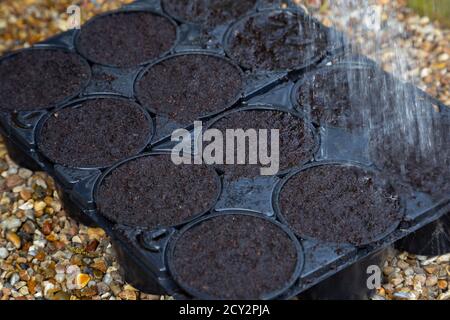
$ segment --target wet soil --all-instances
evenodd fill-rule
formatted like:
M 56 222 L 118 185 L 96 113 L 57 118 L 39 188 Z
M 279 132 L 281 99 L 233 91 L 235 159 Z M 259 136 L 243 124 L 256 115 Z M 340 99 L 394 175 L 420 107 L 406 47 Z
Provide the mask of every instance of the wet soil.
M 293 242 L 284 231 L 269 221 L 254 217 L 239 215 L 223 215 L 199 223 L 182 234 L 175 244 L 171 264 L 171 269 L 177 281 L 204 295 L 217 299 L 260 299 L 273 292 L 282 289 L 289 281 L 295 271 L 298 258 L 296 248 Z
M 97 199 L 97 205 L 100 213 L 115 222 L 135 227 L 153 229 L 181 224 L 210 209 L 215 203 L 219 190 L 216 173 L 210 168 L 200 165 L 175 165 L 168 154 L 161 156 L 146 156 L 125 163 L 112 171 L 103 181 L 99 187 Z
M 323 241 L 337 243 L 350 243 L 356 245 L 363 245 L 377 240 L 399 222 L 402 216 L 400 208 L 400 201 L 394 189 L 385 184 L 383 180 L 369 172 L 353 166 L 325 165 L 308 169 L 299 173 L 286 182 L 281 191 L 279 203 L 282 215 L 294 231 L 301 237 L 317 239 Z
M 152 124 L 150 119 L 140 107 L 134 103 L 123 99 L 114 99 L 104 98 L 87 100 L 73 107 L 68 107 L 54 113 L 44 124 L 38 139 L 39 148 L 52 162 L 72 167 L 104 167 L 109 166 L 120 160 L 130 157 L 140 152 L 149 142 L 152 131 Z
M 0 111 L 23 111 L 40 110 L 52 107 L 77 94 L 86 86 L 90 76 L 90 69 L 88 65 L 79 55 L 61 50 L 49 49 L 29 50 L 20 52 L 0 62 Z

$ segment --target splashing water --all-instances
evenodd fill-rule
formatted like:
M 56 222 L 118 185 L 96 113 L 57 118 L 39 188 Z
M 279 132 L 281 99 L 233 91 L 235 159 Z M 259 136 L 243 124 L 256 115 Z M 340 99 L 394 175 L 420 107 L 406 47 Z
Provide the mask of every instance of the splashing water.
M 386 11 L 381 1 L 369 0 L 329 0 L 326 23 L 345 33 L 351 44 L 346 51 L 368 56 L 382 68 L 394 76 L 378 72 L 374 73 L 373 68 L 361 67 L 367 63 L 363 58 L 356 59 L 356 63 L 360 65 L 357 70 L 346 68 L 338 72 L 329 74 L 325 84 L 336 91 L 323 96 L 321 102 L 328 107 L 332 106 L 331 110 L 325 110 L 325 122 L 334 117 L 339 126 L 351 127 L 360 122 L 370 136 L 369 151 L 374 162 L 382 167 L 398 172 L 418 188 L 426 189 L 424 185 L 444 176 L 444 180 L 450 178 L 448 171 L 450 164 L 450 124 L 440 112 L 439 108 L 424 99 L 422 93 L 403 82 L 418 85 L 417 67 L 413 57 L 413 49 L 401 47 L 401 42 L 407 35 L 404 24 L 398 21 L 395 10 Z M 446 181 L 440 186 L 436 180 L 438 188 L 450 194 L 450 187 Z M 347 92 L 347 97 L 342 98 L 342 92 Z M 342 110 L 346 103 L 349 110 Z M 319 87 L 313 89 L 319 91 L 324 89 Z

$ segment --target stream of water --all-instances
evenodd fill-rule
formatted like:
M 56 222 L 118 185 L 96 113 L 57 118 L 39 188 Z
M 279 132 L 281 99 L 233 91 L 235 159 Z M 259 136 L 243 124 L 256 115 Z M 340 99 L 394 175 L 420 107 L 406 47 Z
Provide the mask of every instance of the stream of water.
M 402 80 L 417 85 L 418 80 L 411 71 L 417 69 L 414 60 L 411 56 L 410 51 L 400 45 L 402 38 L 406 36 L 404 24 L 398 21 L 395 12 L 385 12 L 379 1 L 361 0 L 329 0 L 328 4 L 330 10 L 329 19 L 333 25 L 344 32 L 350 40 L 352 47 L 352 51 L 367 55 L 395 77 L 402 81 L 391 81 L 389 77 L 383 77 L 373 82 L 369 74 L 357 75 L 351 71 L 347 71 L 348 85 L 348 93 L 351 101 L 358 110 L 353 111 L 362 113 L 363 120 L 373 139 L 383 143 L 395 144 L 398 146 L 385 146 L 387 152 L 396 152 L 398 159 L 402 159 L 406 167 L 407 161 L 428 162 L 433 166 L 438 165 L 448 165 L 448 153 L 445 152 L 449 145 L 447 126 L 442 127 L 442 119 L 431 104 L 426 102 L 418 92 L 409 86 L 404 86 Z M 334 81 L 334 87 L 342 87 L 342 77 L 336 77 Z

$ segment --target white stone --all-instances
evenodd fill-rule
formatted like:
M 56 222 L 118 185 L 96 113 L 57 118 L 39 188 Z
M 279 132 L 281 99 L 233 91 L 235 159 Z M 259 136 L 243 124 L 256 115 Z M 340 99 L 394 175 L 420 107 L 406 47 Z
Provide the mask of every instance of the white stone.
M 13 273 L 15 274 L 12 274 L 9 281 L 12 287 L 13 286 L 18 282 L 19 282 L 20 278 L 18 273 Z
M 446 263 L 450 262 L 450 254 L 448 254 L 438 257 L 436 261 L 438 262 L 436 263 L 443 264 L 441 263 Z
M 0 247 L 0 259 L 6 259 L 8 257 L 9 253 L 7 249 L 3 247 Z
M 10 217 L 6 219 L 1 223 L 2 228 L 8 230 L 16 230 L 20 227 L 22 223 L 18 218 L 14 217 Z
M 439 62 L 445 62 L 449 60 L 450 59 L 450 55 L 446 53 L 444 53 L 440 55 L 439 56 L 438 58 Z
M 32 200 L 30 200 L 28 201 L 23 204 L 19 206 L 19 209 L 24 210 L 28 210 L 33 209 L 34 205 L 34 204 Z
M 21 178 L 26 179 L 30 178 L 32 176 L 33 172 L 25 168 L 20 168 L 18 172 L 18 174 Z

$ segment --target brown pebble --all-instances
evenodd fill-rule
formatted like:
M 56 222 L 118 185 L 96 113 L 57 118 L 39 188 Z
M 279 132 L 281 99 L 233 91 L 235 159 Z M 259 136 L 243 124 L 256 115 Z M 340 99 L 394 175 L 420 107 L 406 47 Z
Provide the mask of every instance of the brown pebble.
M 423 267 L 425 271 L 429 274 L 433 274 L 437 273 L 437 272 L 439 268 L 439 266 L 435 265 L 428 265 Z
M 35 294 L 36 292 L 36 282 L 33 278 L 27 282 L 27 284 L 29 291 L 31 294 Z
M 86 274 L 81 273 L 76 276 L 76 280 L 75 282 L 78 287 L 78 288 L 82 289 L 82 288 L 86 287 L 86 286 L 89 282 L 91 280 L 90 276 Z
M 35 217 L 38 218 L 42 217 L 44 213 L 44 211 L 35 211 Z
M 442 290 L 446 290 L 448 287 L 448 282 L 445 280 L 439 280 L 438 283 L 438 287 Z
M 46 240 L 51 241 L 49 242 L 54 242 L 54 241 L 58 240 L 58 238 L 56 234 L 52 232 L 50 234 L 46 236 Z
M 121 289 L 119 285 L 115 282 L 114 282 L 110 284 L 110 288 L 114 295 L 117 296 L 118 296 L 121 291 Z
M 25 200 L 23 201 L 27 201 L 32 198 L 32 193 L 28 190 L 26 189 L 24 189 L 20 191 L 20 195 L 21 199 Z
M 137 296 L 135 291 L 131 290 L 125 290 L 119 293 L 119 297 L 124 300 L 137 300 Z
M 426 286 L 429 287 L 435 286 L 438 282 L 438 278 L 434 275 L 430 275 L 427 279 L 426 282 Z
M 57 300 L 55 301 L 64 300 L 70 300 L 71 295 L 68 293 L 63 291 L 59 291 L 57 292 L 51 296 L 51 300 Z
M 78 234 L 78 228 L 76 226 L 72 225 L 68 231 L 68 235 L 69 234 L 71 238 Z
M 75 256 L 74 254 L 70 260 L 70 262 L 71 264 L 81 266 L 83 264 L 82 259 L 83 258 L 80 254 L 76 254 Z
M 62 250 L 66 247 L 65 246 L 64 242 L 60 241 L 56 241 L 52 243 L 54 244 L 56 249 L 58 250 Z
M 28 220 L 22 226 L 21 230 L 26 233 L 29 234 L 34 234 L 36 228 L 35 227 L 34 223 L 32 221 Z
M 96 240 L 93 240 L 89 242 L 86 246 L 86 251 L 89 252 L 94 252 L 97 248 L 99 244 L 100 243 Z
M 22 250 L 26 252 L 28 251 L 32 244 L 31 242 L 25 242 L 22 246 Z
M 19 272 L 19 276 L 21 281 L 29 281 L 30 279 L 30 277 L 27 271 L 25 270 L 20 270 Z
M 397 266 L 400 268 L 404 270 L 408 268 L 409 268 L 409 264 L 406 262 L 402 260 L 400 260 L 399 262 L 398 260 Z
M 27 261 L 28 260 L 24 257 L 20 257 L 20 256 L 16 258 L 16 263 L 20 264 L 22 263 L 26 263 Z
M 94 240 L 100 241 L 104 236 L 105 238 L 105 232 L 103 229 L 99 228 L 88 228 L 87 232 L 89 239 Z
M 41 230 L 44 235 L 49 235 L 51 233 L 52 229 L 52 223 L 48 220 L 44 222 L 42 226 Z
M 49 196 L 46 196 L 44 199 L 44 201 L 47 206 L 50 206 L 52 204 L 53 198 Z
M 97 260 L 90 266 L 94 269 L 96 269 L 102 272 L 102 273 L 106 273 L 107 270 L 107 266 L 104 260 L 103 259 L 99 259 Z
M 44 251 L 42 250 L 41 250 L 36 254 L 35 258 L 40 261 L 44 261 L 46 256 Z
M 14 174 L 16 175 L 11 175 L 6 178 L 5 183 L 7 188 L 12 189 L 15 187 L 16 187 L 25 183 L 25 180 L 20 177 L 21 176 Z
M 390 266 L 386 266 L 383 270 L 384 275 L 387 276 L 388 276 L 394 272 L 394 268 Z
M 16 248 L 17 249 L 19 249 L 21 246 L 21 238 L 15 233 L 10 231 L 6 233 L 6 239 L 12 243 Z
M 96 295 L 97 295 L 97 289 L 96 291 L 95 287 L 87 287 L 82 290 L 80 295 L 85 298 L 92 297 Z

